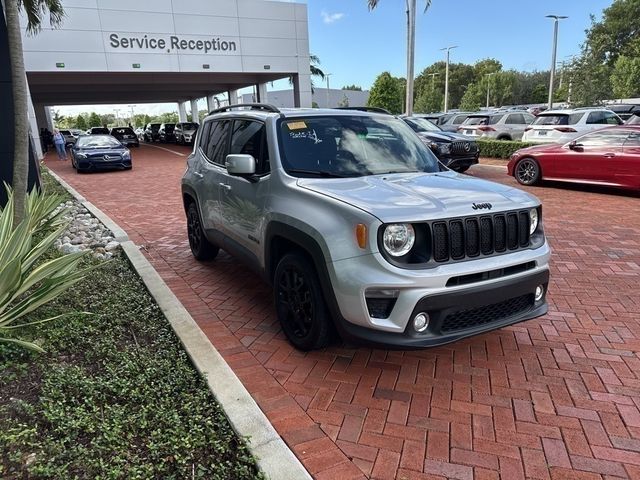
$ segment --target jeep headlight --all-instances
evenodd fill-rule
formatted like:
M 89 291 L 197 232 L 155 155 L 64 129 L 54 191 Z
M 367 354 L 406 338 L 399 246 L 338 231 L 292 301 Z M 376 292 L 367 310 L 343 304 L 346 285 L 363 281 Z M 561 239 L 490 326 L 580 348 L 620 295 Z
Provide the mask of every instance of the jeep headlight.
M 536 231 L 538 227 L 539 221 L 538 211 L 537 208 L 535 208 L 530 210 L 529 214 L 530 222 L 530 235 L 531 235 Z
M 393 257 L 400 257 L 408 253 L 414 245 L 415 239 L 415 232 L 413 226 L 410 224 L 391 224 L 385 227 L 383 234 L 383 245 L 386 252 Z

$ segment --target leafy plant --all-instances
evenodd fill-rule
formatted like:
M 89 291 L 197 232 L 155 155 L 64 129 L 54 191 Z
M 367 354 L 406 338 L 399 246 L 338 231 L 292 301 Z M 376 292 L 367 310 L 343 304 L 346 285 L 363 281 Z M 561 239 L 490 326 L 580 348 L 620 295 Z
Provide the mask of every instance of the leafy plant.
M 57 238 L 63 233 L 67 226 L 64 216 L 65 210 L 55 210 L 61 202 L 59 195 L 47 195 L 35 190 L 28 194 L 24 219 L 14 226 L 14 202 L 13 191 L 6 185 L 8 201 L 4 209 L 0 210 L 0 335 L 28 325 L 46 322 L 61 317 L 62 315 L 27 323 L 15 323 L 20 319 L 56 297 L 84 278 L 88 270 L 75 271 L 85 252 L 80 252 L 42 261 L 44 254 L 52 248 Z M 14 343 L 30 349 L 42 352 L 42 348 L 34 343 L 24 341 L 17 338 L 0 336 L 0 342 Z

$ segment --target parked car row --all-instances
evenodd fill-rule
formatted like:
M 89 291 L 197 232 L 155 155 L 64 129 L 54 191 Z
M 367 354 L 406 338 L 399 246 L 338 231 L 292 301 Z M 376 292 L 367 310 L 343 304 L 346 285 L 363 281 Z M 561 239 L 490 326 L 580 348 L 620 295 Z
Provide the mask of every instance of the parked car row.
M 139 139 L 149 143 L 157 142 L 166 143 L 173 143 L 181 145 L 192 144 L 199 125 L 194 122 L 181 122 L 177 123 L 149 123 L 138 135 Z

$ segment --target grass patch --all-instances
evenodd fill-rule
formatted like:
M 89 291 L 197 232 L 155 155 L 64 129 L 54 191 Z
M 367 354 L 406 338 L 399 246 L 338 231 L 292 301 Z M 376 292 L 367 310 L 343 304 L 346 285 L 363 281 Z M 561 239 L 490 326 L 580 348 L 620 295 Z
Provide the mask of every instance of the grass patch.
M 72 289 L 24 320 L 32 321 L 68 312 L 91 311 L 91 316 L 75 314 L 19 332 L 21 337 L 40 342 L 46 354 L 34 354 L 9 344 L 0 344 L 0 479 L 40 478 L 63 479 L 247 479 L 262 478 L 244 442 L 236 436 L 222 410 L 187 356 L 169 324 L 126 259 L 117 255 Z

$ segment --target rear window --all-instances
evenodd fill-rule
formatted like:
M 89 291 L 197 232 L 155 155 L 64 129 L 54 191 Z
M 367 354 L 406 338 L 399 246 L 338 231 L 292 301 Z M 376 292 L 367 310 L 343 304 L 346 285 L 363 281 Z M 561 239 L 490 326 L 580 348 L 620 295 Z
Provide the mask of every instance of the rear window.
M 487 116 L 470 116 L 462 123 L 465 125 L 488 125 L 491 117 Z
M 98 127 L 94 127 L 91 129 L 91 133 L 94 134 L 109 134 L 109 130 L 108 128 Z
M 540 114 L 533 123 L 532 125 L 574 125 L 578 123 L 585 113 L 583 112 L 579 113 L 565 114 Z
M 112 134 L 122 135 L 127 134 L 134 134 L 134 132 L 131 128 L 125 127 L 123 128 L 116 128 L 112 129 Z

